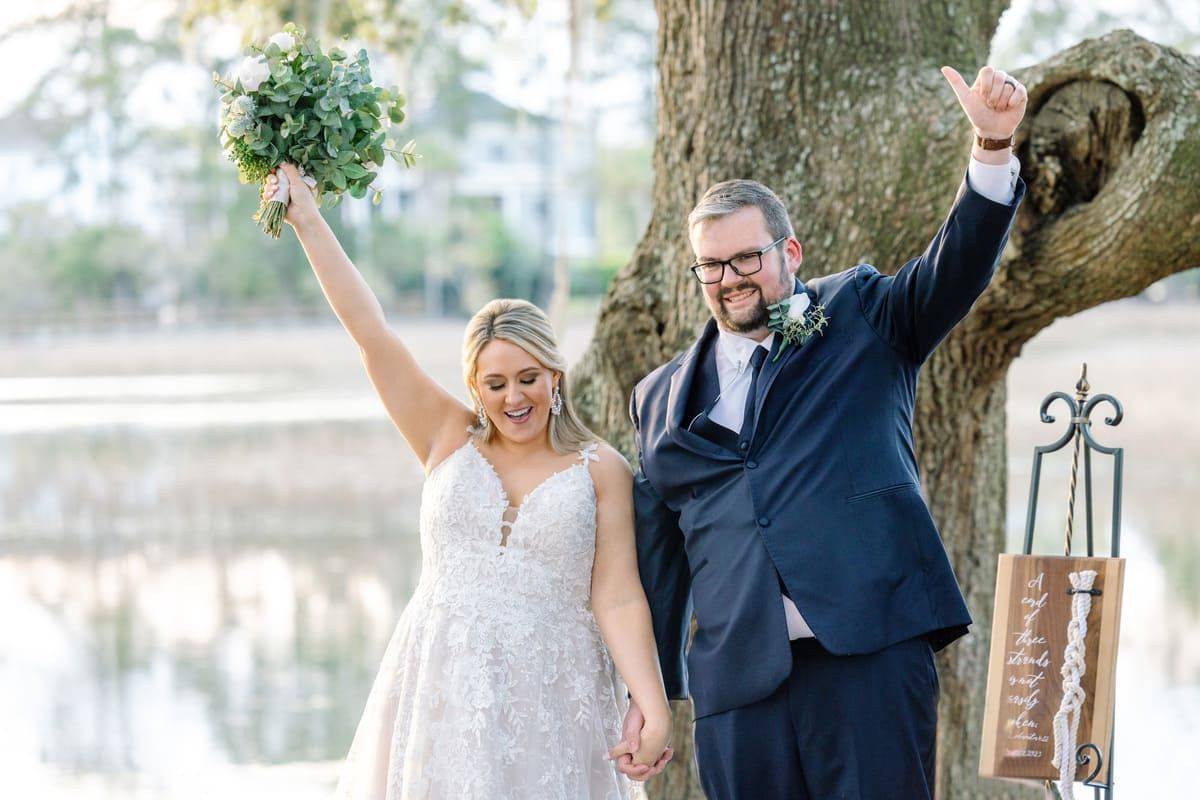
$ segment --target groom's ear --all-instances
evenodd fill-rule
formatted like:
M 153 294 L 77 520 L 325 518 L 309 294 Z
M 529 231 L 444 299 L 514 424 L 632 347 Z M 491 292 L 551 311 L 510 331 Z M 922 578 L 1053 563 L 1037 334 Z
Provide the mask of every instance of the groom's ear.
M 785 251 L 788 271 L 794 275 L 802 264 L 803 258 L 802 246 L 796 238 L 789 238 L 785 244 Z

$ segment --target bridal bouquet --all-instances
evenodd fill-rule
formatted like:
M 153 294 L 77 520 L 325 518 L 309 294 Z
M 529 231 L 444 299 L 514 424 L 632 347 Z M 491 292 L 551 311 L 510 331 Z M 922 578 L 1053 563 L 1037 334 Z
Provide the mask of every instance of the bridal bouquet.
M 415 158 L 412 141 L 398 150 L 386 136 L 387 127 L 404 121 L 403 98 L 396 89 L 372 85 L 367 52 L 361 50 L 352 58 L 336 47 L 327 53 L 299 27 L 290 23 L 263 45 L 251 44 L 241 65 L 226 79 L 214 72 L 214 81 L 221 89 L 220 139 L 227 156 L 237 165 L 242 183 L 259 183 L 261 192 L 270 170 L 285 161 L 295 163 L 319 201 L 329 194 L 333 206 L 347 193 L 358 199 L 366 195 L 386 154 L 411 167 Z M 279 238 L 288 197 L 282 188 L 271 201 L 262 203 L 254 218 L 268 235 Z M 374 203 L 380 199 L 376 189 Z

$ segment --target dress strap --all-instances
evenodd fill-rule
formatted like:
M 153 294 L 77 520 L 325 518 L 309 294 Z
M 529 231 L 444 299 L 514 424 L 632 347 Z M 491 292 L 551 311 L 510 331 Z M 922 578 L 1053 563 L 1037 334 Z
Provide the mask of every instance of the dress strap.
M 598 448 L 598 442 L 592 442 L 579 451 L 579 455 L 580 463 L 586 464 L 589 460 L 599 462 L 599 456 L 597 452 Z

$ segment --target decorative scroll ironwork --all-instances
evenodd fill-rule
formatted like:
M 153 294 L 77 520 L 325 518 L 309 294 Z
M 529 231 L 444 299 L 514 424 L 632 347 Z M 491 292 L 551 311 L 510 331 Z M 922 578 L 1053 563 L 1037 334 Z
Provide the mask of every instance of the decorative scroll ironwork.
M 1075 758 L 1075 763 L 1079 766 L 1084 766 L 1090 763 L 1092 758 L 1088 753 L 1088 751 L 1094 752 L 1096 764 L 1093 770 L 1081 781 L 1086 785 L 1099 789 L 1104 788 L 1109 788 L 1107 785 L 1095 783 L 1094 780 L 1101 772 L 1103 768 L 1104 762 L 1103 756 L 1098 747 L 1090 743 L 1084 743 L 1077 748 Z
M 1079 459 L 1082 452 L 1085 497 L 1084 507 L 1087 541 L 1086 555 L 1094 556 L 1094 530 L 1092 509 L 1093 503 L 1091 457 L 1093 451 L 1113 456 L 1113 491 L 1111 556 L 1119 557 L 1121 501 L 1123 481 L 1123 448 L 1104 446 L 1096 441 L 1091 430 L 1091 415 L 1098 404 L 1109 403 L 1115 413 L 1103 420 L 1107 426 L 1116 426 L 1123 420 L 1123 408 L 1117 399 L 1107 394 L 1098 394 L 1091 398 L 1087 397 L 1090 387 L 1086 378 L 1087 368 L 1084 363 L 1074 398 L 1061 390 L 1047 395 L 1039 408 L 1042 423 L 1053 424 L 1057 418 L 1047 412 L 1056 399 L 1066 404 L 1070 412 L 1069 424 L 1058 440 L 1046 445 L 1036 446 L 1033 464 L 1023 552 L 1031 555 L 1043 455 L 1058 451 L 1070 442 L 1075 443 L 1070 474 L 1064 554 L 1071 555 Z

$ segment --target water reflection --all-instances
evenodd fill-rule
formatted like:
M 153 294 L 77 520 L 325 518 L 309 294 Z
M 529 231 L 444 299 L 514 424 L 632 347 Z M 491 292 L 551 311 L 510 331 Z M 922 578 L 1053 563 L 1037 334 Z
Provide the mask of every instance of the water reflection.
M 333 420 L 366 420 L 380 417 L 379 403 L 374 394 L 357 387 L 339 392 L 337 388 L 295 385 L 296 377 L 285 374 L 251 375 L 217 374 L 209 375 L 162 375 L 20 378 L 0 379 L 0 404 L 5 404 L 0 421 L 0 435 L 71 429 L 92 429 L 104 426 L 136 426 L 140 428 L 174 429 L 257 424 L 277 424 Z
M 53 400 L 96 401 L 114 399 L 186 397 L 192 399 L 231 394 L 258 393 L 269 389 L 274 382 L 270 376 L 226 374 L 159 374 L 155 375 L 119 375 L 57 376 L 0 378 L 0 402 L 43 402 Z
M 416 509 L 422 473 L 371 391 L 345 334 L 334 328 L 6 343 L 0 359 L 0 643 L 0 757 L 9 777 L 0 794 L 26 797 L 141 798 L 321 796 L 346 751 L 388 636 L 418 576 Z M 422 326 L 422 333 L 447 344 L 427 366 L 449 387 L 456 383 L 461 324 Z M 312 768 L 260 766 L 310 764 Z
M 214 773 L 231 764 L 337 763 L 344 755 L 392 627 L 419 575 L 416 519 L 422 473 L 366 384 L 316 371 L 0 380 L 0 606 L 0 718 L 21 721 L 0 731 L 0 751 L 21 796 L 184 797 L 204 785 L 198 796 L 212 797 Z M 231 779 L 242 797 L 252 772 Z M 277 793 L 280 777 L 271 775 L 272 788 L 251 796 Z M 293 780 L 322 785 L 308 775 Z M 317 776 L 327 784 L 332 768 Z
M 0 592 L 5 610 L 3 679 L 4 719 L 32 720 L 39 759 L 70 771 L 114 773 L 162 770 L 182 742 L 194 754 L 207 752 L 214 761 L 281 763 L 342 757 L 379 659 L 379 647 L 415 583 L 418 561 L 411 545 L 415 537 L 403 536 L 390 541 L 343 537 L 336 541 L 302 543 L 286 549 L 249 541 L 193 553 L 91 552 L 68 547 L 37 555 L 6 557 L 0 564 Z

